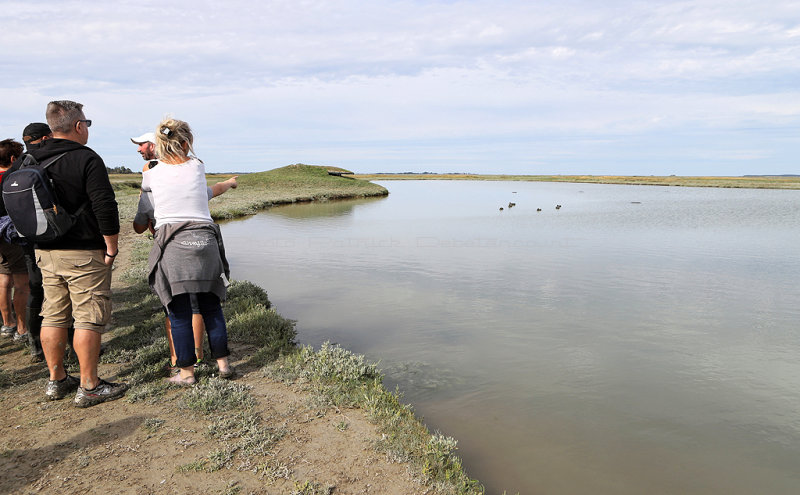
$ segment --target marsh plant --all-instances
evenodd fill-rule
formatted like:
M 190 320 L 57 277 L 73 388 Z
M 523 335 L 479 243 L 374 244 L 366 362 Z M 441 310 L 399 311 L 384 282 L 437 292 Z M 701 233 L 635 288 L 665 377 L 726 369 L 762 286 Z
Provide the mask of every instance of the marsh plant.
M 217 440 L 234 444 L 234 450 L 245 456 L 266 456 L 270 454 L 272 447 L 286 435 L 286 428 L 274 428 L 263 425 L 263 420 L 259 414 L 251 410 L 244 410 L 228 416 L 219 416 L 208 428 L 208 432 L 211 437 Z
M 240 493 L 241 489 L 239 482 L 235 480 L 230 480 L 227 484 L 225 488 L 221 493 L 221 495 L 236 495 Z
M 185 408 L 200 413 L 206 414 L 224 411 L 250 408 L 255 405 L 255 401 L 248 391 L 252 388 L 246 385 L 217 378 L 204 379 L 197 385 L 188 390 L 183 396 L 180 405 Z
M 240 342 L 255 346 L 257 350 L 251 359 L 252 363 L 262 366 L 282 354 L 291 351 L 295 346 L 296 329 L 294 321 L 282 317 L 272 308 L 265 291 L 251 282 L 243 281 L 235 281 L 228 289 L 228 298 L 225 304 L 225 310 L 229 339 L 234 342 Z
M 143 424 L 143 428 L 150 433 L 154 433 L 161 428 L 165 424 L 165 420 L 158 418 L 146 418 Z
M 307 480 L 303 482 L 295 482 L 295 489 L 290 493 L 293 495 L 331 495 L 334 491 L 335 485 L 323 484 Z
M 366 362 L 363 356 L 354 354 L 338 346 L 325 342 L 317 353 L 309 346 L 303 346 L 298 351 L 271 365 L 267 366 L 264 370 L 265 375 L 286 382 L 298 381 L 311 389 L 314 394 L 316 403 L 348 407 L 357 407 L 366 388 L 380 382 L 382 377 L 375 364 Z

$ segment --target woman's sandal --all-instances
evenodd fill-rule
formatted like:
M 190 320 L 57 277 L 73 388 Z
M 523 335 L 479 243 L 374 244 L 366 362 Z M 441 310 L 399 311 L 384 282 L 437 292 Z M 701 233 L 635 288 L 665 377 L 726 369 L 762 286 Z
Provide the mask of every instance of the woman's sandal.
M 234 368 L 231 366 L 228 370 L 222 371 L 224 370 L 219 370 L 219 377 L 223 379 L 230 380 L 236 378 L 237 374 Z
M 180 374 L 176 374 L 169 378 L 163 379 L 170 384 L 188 387 L 194 386 L 196 383 L 195 377 L 181 378 Z

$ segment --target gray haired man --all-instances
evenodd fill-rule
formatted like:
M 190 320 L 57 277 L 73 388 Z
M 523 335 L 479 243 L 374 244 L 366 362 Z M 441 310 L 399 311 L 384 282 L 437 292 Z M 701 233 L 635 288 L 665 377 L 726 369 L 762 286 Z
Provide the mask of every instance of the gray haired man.
M 82 104 L 67 100 L 49 102 L 45 115 L 54 137 L 30 153 L 40 162 L 64 153 L 62 157 L 49 166 L 48 173 L 63 208 L 72 213 L 82 210 L 72 228 L 57 240 L 36 243 L 36 259 L 42 274 L 45 300 L 41 312 L 42 318 L 41 341 L 50 374 L 45 393 L 49 399 L 60 399 L 77 389 L 74 402 L 77 407 L 87 407 L 123 396 L 128 384 L 108 382 L 99 378 L 97 372 L 101 339 L 111 316 L 111 267 L 118 252 L 119 215 L 114 193 L 102 158 L 86 146 L 92 121 L 85 117 Z M 73 323 L 75 330 L 73 344 L 80 366 L 80 380 L 67 374 L 63 362 L 69 325 Z

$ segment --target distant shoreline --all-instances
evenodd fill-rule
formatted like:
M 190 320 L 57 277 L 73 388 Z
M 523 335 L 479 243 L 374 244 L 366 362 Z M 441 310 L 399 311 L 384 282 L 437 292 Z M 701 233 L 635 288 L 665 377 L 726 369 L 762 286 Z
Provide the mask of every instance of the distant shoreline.
M 775 189 L 786 189 L 791 190 L 800 189 L 800 175 L 758 176 L 732 176 L 728 177 L 706 176 L 631 176 L 589 175 L 507 175 L 407 173 L 377 173 L 375 174 L 354 174 L 355 178 L 370 180 L 468 180 L 556 182 L 665 186 L 692 187 Z

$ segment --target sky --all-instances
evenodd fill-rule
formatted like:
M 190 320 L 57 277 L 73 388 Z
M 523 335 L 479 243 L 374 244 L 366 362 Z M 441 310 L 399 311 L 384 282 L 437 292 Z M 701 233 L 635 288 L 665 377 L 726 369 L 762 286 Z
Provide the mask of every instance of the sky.
M 0 39 L 0 138 L 19 138 L 27 123 L 43 120 L 47 101 L 65 99 L 83 102 L 86 117 L 93 120 L 89 144 L 109 165 L 139 169 L 143 163 L 129 137 L 152 131 L 166 114 L 189 122 L 195 134 L 195 150 L 210 172 L 258 172 L 296 163 L 341 167 L 357 172 L 454 172 L 495 174 L 694 175 L 800 174 L 800 1 L 705 0 L 689 1 L 534 1 L 463 0 L 423 1 L 350 0 L 97 2 L 53 1 L 0 1 L 5 31 Z

